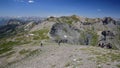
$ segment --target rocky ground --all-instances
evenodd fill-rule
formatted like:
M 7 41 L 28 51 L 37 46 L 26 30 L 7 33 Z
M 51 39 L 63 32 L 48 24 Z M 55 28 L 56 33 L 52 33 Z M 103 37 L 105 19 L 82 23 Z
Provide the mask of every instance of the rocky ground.
M 42 47 L 41 47 L 37 45 L 32 45 L 32 44 L 28 46 L 24 45 L 25 46 L 18 46 L 15 48 L 13 49 L 21 50 L 23 48 L 36 50 L 36 53 L 35 51 L 33 52 L 34 54 L 29 55 L 26 57 L 18 61 L 10 63 L 4 67 L 7 68 L 120 68 L 120 51 L 116 50 L 114 50 L 103 48 L 90 46 L 82 45 L 73 45 L 65 44 L 61 44 L 61 46 L 57 46 L 59 45 L 55 43 L 49 43 L 47 44 L 46 44 Z M 11 58 L 12 60 L 12 57 L 9 57 L 6 59 L 4 59 L 4 61 L 7 60 L 6 61 Z

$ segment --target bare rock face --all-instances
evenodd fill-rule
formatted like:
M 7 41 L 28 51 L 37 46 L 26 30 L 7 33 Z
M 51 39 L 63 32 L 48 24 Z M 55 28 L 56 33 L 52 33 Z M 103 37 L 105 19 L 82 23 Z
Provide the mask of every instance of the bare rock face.
M 62 40 L 67 40 L 66 43 L 79 43 L 80 38 L 79 40 L 80 35 L 79 31 L 74 28 L 71 26 L 65 23 L 57 23 L 53 25 L 51 29 L 50 34 L 53 40 L 57 41 Z
M 109 17 L 105 17 L 104 19 L 87 19 L 88 22 L 87 23 L 87 25 L 84 25 L 86 22 L 82 21 L 83 22 L 79 21 L 74 21 L 73 19 L 74 23 L 73 21 L 71 24 L 65 21 L 61 22 L 63 21 L 57 22 L 59 23 L 54 23 L 51 28 L 49 33 L 52 40 L 56 41 L 57 42 L 61 41 L 62 39 L 62 42 L 73 44 L 89 45 L 97 45 L 101 40 L 104 41 L 102 42 L 109 43 L 114 42 L 113 40 L 117 39 L 115 38 L 115 34 L 118 34 L 117 27 L 116 23 L 117 23 L 113 18 Z M 103 32 L 99 35 L 96 34 L 100 31 Z M 114 43 L 116 44 L 120 44 L 116 42 Z M 64 18 L 65 20 L 68 18 Z M 104 40 L 101 39 L 106 39 Z M 72 21 L 72 19 L 70 20 Z
M 50 35 L 52 39 L 53 40 L 57 42 L 61 41 L 62 39 L 62 42 L 73 44 L 80 44 L 89 45 L 90 43 L 88 42 L 90 42 L 92 38 L 92 34 L 90 34 L 86 32 L 76 28 L 72 26 L 65 23 L 57 23 L 53 25 L 50 32 Z
M 106 24 L 113 23 L 115 26 L 116 24 L 115 20 L 114 20 L 110 17 L 104 17 L 103 20 L 103 25 L 108 25 Z
M 36 24 L 36 22 L 35 24 L 33 20 L 32 22 L 30 22 L 26 24 L 25 23 L 24 30 L 29 30 L 33 28 Z

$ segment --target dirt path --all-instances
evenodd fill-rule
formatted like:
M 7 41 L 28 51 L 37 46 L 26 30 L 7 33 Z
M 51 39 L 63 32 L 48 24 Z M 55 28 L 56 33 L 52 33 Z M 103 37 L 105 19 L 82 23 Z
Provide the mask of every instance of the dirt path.
M 71 45 L 68 45 L 66 44 L 61 46 L 53 45 L 48 45 L 40 48 L 41 50 L 41 52 L 36 56 L 31 57 L 23 60 L 19 62 L 13 64 L 7 67 L 8 68 L 118 68 L 114 65 L 118 63 L 119 62 L 115 63 L 117 62 L 111 62 L 108 64 L 109 63 L 101 64 L 97 64 L 97 62 L 96 61 L 92 61 L 92 57 L 93 58 L 96 56 L 94 55 L 91 53 L 90 53 L 85 49 L 90 48 L 92 49 L 92 47 L 87 46 L 73 45 L 75 46 Z M 99 47 L 98 49 L 100 49 Z

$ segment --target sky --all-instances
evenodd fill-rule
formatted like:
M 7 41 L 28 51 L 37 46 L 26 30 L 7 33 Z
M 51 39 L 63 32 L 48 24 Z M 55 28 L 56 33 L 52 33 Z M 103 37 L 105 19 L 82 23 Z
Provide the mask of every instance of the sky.
M 113 17 L 120 18 L 120 0 L 0 0 L 0 16 L 38 16 L 42 17 L 51 16 L 64 16 L 73 15 L 73 14 L 85 17 L 103 17 L 108 16 Z

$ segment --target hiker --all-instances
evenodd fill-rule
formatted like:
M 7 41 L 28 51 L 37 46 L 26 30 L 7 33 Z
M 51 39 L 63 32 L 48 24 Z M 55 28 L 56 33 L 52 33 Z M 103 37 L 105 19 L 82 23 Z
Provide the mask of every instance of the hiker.
M 59 47 L 61 45 L 59 44 L 63 41 L 61 40 L 59 41 L 58 42 Z
M 104 48 L 105 44 L 104 46 L 104 43 L 102 43 L 101 48 Z
M 101 47 L 101 43 L 99 43 L 98 46 Z
M 41 48 L 43 45 L 42 41 L 40 44 Z
M 87 37 L 85 41 L 86 45 L 89 45 L 89 38 Z

